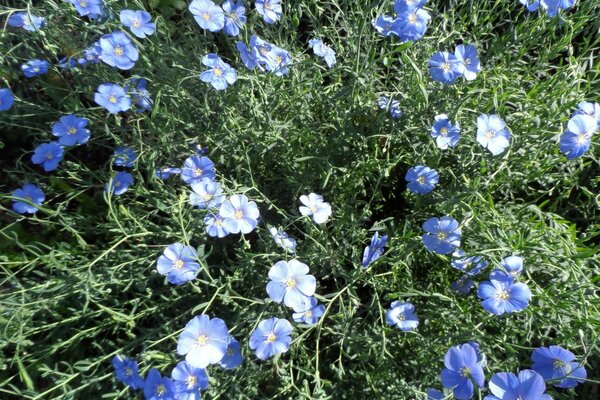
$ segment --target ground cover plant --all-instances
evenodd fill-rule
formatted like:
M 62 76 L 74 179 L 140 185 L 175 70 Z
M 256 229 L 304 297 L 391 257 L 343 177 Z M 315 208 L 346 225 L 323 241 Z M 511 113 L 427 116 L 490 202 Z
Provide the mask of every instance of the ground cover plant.
M 594 399 L 599 393 L 599 178 L 600 74 L 596 57 L 600 47 L 600 2 L 591 0 L 491 1 L 218 1 L 5 0 L 0 8 L 0 201 L 1 399 L 145 398 L 150 399 L 357 399 Z

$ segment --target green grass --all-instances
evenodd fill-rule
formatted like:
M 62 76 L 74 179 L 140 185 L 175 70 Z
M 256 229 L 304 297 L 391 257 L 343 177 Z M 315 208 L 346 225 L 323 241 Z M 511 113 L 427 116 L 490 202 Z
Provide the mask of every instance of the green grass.
M 187 321 L 202 312 L 223 319 L 243 348 L 245 363 L 233 372 L 210 367 L 211 384 L 206 399 L 297 399 L 421 399 L 427 387 L 441 388 L 439 376 L 447 348 L 474 339 L 489 359 L 486 374 L 530 368 L 530 352 L 539 346 L 562 345 L 586 362 L 589 381 L 574 391 L 549 391 L 555 399 L 593 399 L 598 392 L 600 314 L 598 237 L 600 233 L 598 139 L 585 156 L 569 162 L 558 150 L 558 138 L 577 102 L 599 100 L 600 2 L 583 0 L 565 14 L 562 26 L 542 13 L 529 14 L 517 1 L 429 1 L 426 7 L 432 16 L 425 39 L 408 45 L 378 35 L 369 23 L 377 14 L 393 12 L 386 2 L 339 1 L 285 1 L 283 20 L 267 26 L 253 10 L 239 40 L 203 31 L 177 1 L 108 1 L 116 14 L 123 6 L 151 10 L 159 32 L 138 44 L 141 56 L 132 72 L 117 72 L 103 63 L 61 73 L 56 69 L 37 79 L 23 78 L 19 66 L 30 58 L 56 59 L 82 50 L 103 34 L 119 28 L 118 21 L 84 24 L 67 2 L 48 0 L 31 6 L 49 21 L 42 34 L 0 30 L 0 86 L 9 85 L 19 99 L 11 111 L 0 113 L 0 198 L 0 399 L 135 398 L 113 375 L 110 360 L 117 353 L 138 359 L 143 374 L 155 367 L 168 375 L 179 359 L 175 340 Z M 427 253 L 421 241 L 421 225 L 428 217 L 450 215 L 462 223 L 464 250 L 487 257 L 494 266 L 513 252 L 525 258 L 525 281 L 534 293 L 530 306 L 523 312 L 495 318 L 483 310 L 474 292 L 461 298 L 449 287 L 461 274 L 449 266 L 449 257 Z M 328 310 L 316 327 L 295 326 L 290 352 L 271 361 L 259 362 L 246 344 L 259 320 L 273 316 L 291 320 L 291 310 L 269 301 L 265 289 L 269 267 L 286 257 L 271 239 L 266 224 L 283 226 L 298 242 L 298 256 L 318 279 L 317 296 Z M 162 165 L 180 166 L 195 142 L 207 146 L 227 193 L 244 193 L 259 204 L 262 220 L 256 233 L 217 240 L 204 235 L 201 211 L 189 208 L 188 189 L 178 177 L 162 182 L 152 175 Z M 57 171 L 45 174 L 29 160 L 36 145 L 51 140 L 50 125 L 66 112 L 88 117 L 93 135 L 88 144 L 68 151 Z M 108 115 L 92 101 L 97 85 L 136 75 L 146 78 L 155 103 L 151 112 Z M 446 87 L 432 81 L 425 66 L 432 53 L 465 42 L 478 46 L 483 70 L 475 80 Z M 245 69 L 235 48 L 235 40 L 247 42 L 253 32 L 291 52 L 295 64 L 286 78 Z M 180 241 L 199 248 L 205 268 L 193 283 L 173 287 L 155 272 L 155 263 L 165 246 Z M 103 189 L 113 172 L 110 155 L 117 145 L 130 145 L 141 154 L 134 169 L 135 186 L 120 197 L 104 198 Z M 475 141 L 476 119 L 481 114 L 499 114 L 513 133 L 508 151 L 495 158 Z M 220 93 L 196 78 L 204 69 L 199 59 L 214 51 L 238 69 L 239 81 Z M 41 185 L 47 197 L 43 207 L 31 218 L 12 213 L 10 193 L 27 181 Z M 405 190 L 404 174 L 409 167 L 422 164 L 438 170 L 441 184 L 428 196 L 416 197 Z M 396 298 L 412 302 L 422 322 L 415 333 L 404 333 L 385 325 L 385 312 Z M 440 151 L 428 133 L 436 114 L 445 113 L 461 124 L 461 140 L 455 149 Z M 299 195 L 317 192 L 333 205 L 333 220 L 319 227 L 298 214 Z M 391 238 L 384 257 L 366 271 L 360 267 L 362 252 L 375 229 L 385 231 Z M 338 64 L 331 70 L 307 48 L 311 37 L 320 37 L 337 51 Z M 381 93 L 398 99 L 405 116 L 396 122 L 375 105 Z M 8 13 L 32 3 L 10 0 L 0 9 L 2 25 Z

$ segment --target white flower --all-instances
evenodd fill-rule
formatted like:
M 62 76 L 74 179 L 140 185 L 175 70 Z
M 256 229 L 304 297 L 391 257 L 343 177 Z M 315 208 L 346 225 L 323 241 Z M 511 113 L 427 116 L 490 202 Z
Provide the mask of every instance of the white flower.
M 318 224 L 324 223 L 328 220 L 332 213 L 330 203 L 324 202 L 322 196 L 318 195 L 314 193 L 310 193 L 308 196 L 304 195 L 300 196 L 300 200 L 304 206 L 300 206 L 299 209 L 300 213 L 305 216 L 312 216 L 314 222 Z

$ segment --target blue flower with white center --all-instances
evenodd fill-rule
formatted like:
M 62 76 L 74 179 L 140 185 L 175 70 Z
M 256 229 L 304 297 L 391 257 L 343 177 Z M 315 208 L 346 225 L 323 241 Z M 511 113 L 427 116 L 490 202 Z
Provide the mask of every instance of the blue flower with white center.
M 202 157 L 192 156 L 186 159 L 182 168 L 181 169 L 181 177 L 184 182 L 188 184 L 199 183 L 205 178 L 214 179 L 216 174 L 214 167 L 214 163 L 207 157 L 203 156 Z
M 36 205 L 41 205 L 45 199 L 45 195 L 43 191 L 36 185 L 32 184 L 25 184 L 22 188 L 14 190 L 11 196 L 25 200 Z M 16 212 L 22 214 L 28 213 L 32 214 L 37 212 L 38 208 L 23 201 L 13 200 L 12 209 Z
M 453 258 L 451 264 L 452 267 L 459 270 L 463 272 L 468 276 L 476 276 L 488 265 L 488 261 L 481 258 L 481 256 L 466 256 L 464 250 L 457 250 L 452 254 Z
M 178 338 L 177 351 L 178 355 L 186 355 L 186 361 L 192 366 L 198 368 L 205 368 L 209 365 L 219 363 L 226 353 L 228 347 L 229 333 L 227 327 L 222 319 L 218 318 L 211 319 L 206 315 L 195 316 L 195 317 L 187 323 L 183 331 Z
M 121 171 L 116 173 L 116 174 L 109 183 L 107 183 L 105 188 L 105 192 L 109 192 L 115 195 L 120 195 L 126 192 L 129 188 L 129 186 L 133 184 L 134 180 L 132 175 L 123 171 Z
M 242 364 L 243 360 L 243 356 L 241 353 L 241 347 L 238 341 L 232 336 L 230 336 L 228 342 L 228 347 L 225 355 L 218 364 L 224 369 L 232 369 L 236 368 Z
M 281 18 L 282 12 L 282 7 L 280 3 L 281 0 L 256 0 L 255 5 L 257 11 L 263 18 L 266 23 L 273 24 Z
M 504 400 L 508 399 L 525 400 L 552 400 L 551 395 L 545 394 L 546 386 L 543 379 L 536 371 L 530 370 L 524 370 L 519 372 L 517 377 L 512 373 L 502 372 L 494 374 L 490 380 L 489 384 L 489 388 L 493 395 L 486 396 L 483 400 Z
M 60 161 L 62 160 L 64 151 L 62 146 L 57 142 L 50 142 L 41 144 L 35 149 L 31 159 L 34 164 L 41 164 L 44 170 L 44 171 L 48 172 L 56 169 Z
M 372 26 L 375 28 L 378 33 L 385 37 L 389 36 L 393 33 L 392 30 L 393 24 L 395 20 L 394 18 L 388 15 L 381 15 L 371 21 Z
M 462 75 L 466 80 L 471 81 L 476 79 L 477 73 L 481 71 L 480 61 L 479 61 L 477 49 L 473 45 L 467 44 L 466 46 L 461 44 L 461 45 L 456 46 L 454 55 L 458 61 L 457 68 L 458 73 Z
M 289 52 L 281 48 L 271 44 L 271 50 L 269 55 L 267 58 L 268 62 L 264 65 L 266 70 L 272 72 L 277 76 L 281 76 L 289 74 L 289 66 L 292 62 L 291 56 Z
M 118 355 L 112 358 L 112 362 L 117 380 L 134 389 L 142 389 L 144 386 L 144 379 L 140 376 L 137 362 L 133 360 Z
M 436 141 L 437 147 L 443 150 L 449 147 L 455 147 L 460 139 L 460 127 L 458 123 L 453 125 L 446 114 L 440 114 L 435 117 L 435 122 L 431 129 L 431 135 Z
M 428 23 L 431 18 L 430 14 L 425 10 L 418 8 L 405 11 L 397 16 L 392 25 L 391 31 L 399 37 L 402 42 L 415 41 L 420 40 L 426 32 Z
M 205 229 L 209 236 L 214 237 L 222 238 L 228 235 L 229 233 L 224 224 L 224 218 L 218 213 L 209 213 L 204 217 Z
M 377 101 L 380 109 L 384 109 L 388 108 L 391 116 L 395 119 L 400 118 L 403 114 L 400 108 L 398 100 L 392 99 L 385 96 L 380 96 Z
M 48 61 L 36 59 L 29 61 L 21 66 L 24 76 L 29 78 L 45 74 L 49 70 L 49 65 Z
M 100 46 L 99 42 L 95 42 L 88 48 L 84 49 L 82 58 L 78 59 L 78 63 L 81 65 L 85 65 L 90 63 L 92 64 L 96 64 L 101 62 L 102 49 Z
M 411 331 L 417 328 L 420 319 L 414 314 L 415 308 L 411 303 L 403 303 L 399 301 L 392 302 L 390 310 L 386 311 L 386 323 L 391 326 L 396 326 L 399 330 L 406 331 Z
M 472 279 L 471 280 L 469 275 L 463 275 L 459 280 L 454 282 L 451 284 L 451 288 L 457 292 L 462 295 L 467 295 L 470 291 L 474 285 L 474 283 Z
M 436 171 L 426 166 L 416 166 L 409 169 L 406 174 L 405 179 L 408 182 L 407 187 L 412 193 L 422 195 L 430 193 L 435 187 L 439 181 L 439 175 Z
M 124 112 L 130 109 L 132 103 L 131 99 L 120 85 L 112 83 L 105 83 L 98 86 L 97 91 L 94 95 L 94 99 L 97 104 L 105 108 L 110 114 L 116 114 L 122 111 Z
M 317 323 L 320 318 L 324 315 L 325 311 L 325 306 L 318 303 L 316 298 L 310 296 L 309 301 L 306 305 L 308 308 L 303 311 L 293 313 L 293 318 L 294 322 L 300 323 L 304 323 L 309 325 L 313 325 Z
M 203 72 L 198 77 L 204 82 L 209 83 L 217 90 L 223 90 L 237 81 L 237 71 L 228 64 L 223 61 L 218 55 L 211 53 L 203 57 L 202 62 L 205 66 L 210 67 L 210 69 Z
M 150 110 L 153 104 L 153 101 L 149 92 L 147 89 L 147 83 L 146 79 L 142 78 L 134 78 L 126 82 L 125 89 L 130 92 L 137 112 L 144 112 Z
M 482 114 L 477 119 L 477 142 L 485 148 L 486 148 L 494 155 L 498 155 L 504 151 L 509 146 L 510 132 L 506 127 L 506 123 L 497 115 L 490 115 Z
M 325 61 L 329 68 L 334 66 L 336 62 L 336 57 L 335 53 L 332 48 L 325 44 L 319 39 L 312 39 L 309 41 L 309 45 L 313 50 L 314 54 L 320 57 L 323 57 Z
M 225 24 L 223 29 L 226 34 L 230 36 L 238 36 L 241 28 L 246 22 L 245 8 L 243 5 L 241 0 L 235 2 L 232 0 L 227 0 L 221 5 L 225 15 Z
M 579 114 L 572 117 L 567 124 L 567 131 L 562 134 L 560 138 L 560 151 L 566 155 L 567 159 L 572 159 L 582 156 L 589 148 L 591 144 L 591 140 L 592 136 L 598 128 L 598 123 L 594 118 L 586 114 Z
M 400 14 L 418 9 L 424 6 L 427 0 L 396 0 L 394 4 L 394 9 L 397 14 Z
M 300 213 L 304 216 L 312 216 L 313 221 L 318 224 L 324 223 L 328 220 L 332 213 L 330 203 L 324 202 L 322 196 L 311 192 L 308 196 L 304 195 L 300 196 L 300 202 L 304 205 L 299 207 Z
M 458 222 L 454 219 L 448 216 L 445 216 L 440 219 L 433 217 L 424 222 L 422 228 L 426 233 L 422 236 L 422 240 L 427 250 L 440 254 L 449 254 L 459 247 L 460 247 L 461 233 Z
M 150 14 L 143 10 L 129 10 L 128 9 L 120 11 L 120 21 L 124 26 L 128 27 L 135 36 L 139 38 L 146 38 L 146 36 L 152 35 L 155 31 L 155 23 L 152 22 L 152 18 Z
M 461 68 L 458 60 L 455 55 L 445 51 L 441 51 L 433 54 L 433 56 L 428 60 L 429 71 L 433 80 L 444 84 L 450 84 L 455 82 L 457 78 L 461 76 Z
M 484 384 L 485 378 L 482 366 L 477 353 L 477 349 L 469 343 L 451 347 L 446 354 L 444 360 L 445 367 L 441 373 L 441 380 L 444 387 L 453 390 L 454 398 L 462 400 L 472 399 L 474 391 L 474 382 L 481 388 Z
M 84 144 L 90 139 L 90 131 L 86 128 L 89 122 L 86 118 L 71 114 L 60 117 L 58 122 L 54 123 L 52 127 L 52 134 L 57 137 L 60 144 L 66 146 L 73 146 L 77 144 Z
M 242 61 L 247 68 L 251 70 L 258 66 L 262 71 L 262 67 L 252 51 L 242 42 L 236 42 L 236 47 L 240 53 Z
M 193 183 L 190 185 L 193 192 L 190 193 L 189 198 L 190 203 L 200 209 L 213 208 L 219 208 L 225 199 L 221 185 L 211 179 L 205 178 L 199 182 Z
M 201 390 L 206 390 L 209 385 L 209 379 L 205 369 L 193 367 L 186 361 L 180 361 L 173 370 L 171 374 L 171 377 L 174 384 L 174 399 L 197 400 L 201 400 Z
M 162 377 L 160 373 L 156 368 L 152 368 L 148 374 L 144 384 L 144 396 L 146 400 L 175 400 L 175 386 L 172 380 L 167 377 Z
M 100 38 L 99 43 L 101 50 L 101 59 L 104 63 L 122 70 L 128 70 L 132 68 L 139 57 L 139 52 L 127 34 L 121 31 L 117 31 L 110 34 L 105 35 Z
M 249 342 L 249 347 L 255 351 L 258 358 L 265 360 L 272 356 L 287 352 L 291 343 L 291 335 L 293 328 L 289 321 L 273 317 L 260 322 L 255 330 L 251 334 Z
M 553 17 L 557 15 L 560 10 L 565 10 L 574 6 L 577 0 L 540 0 L 540 4 L 546 12 L 549 17 Z
M 523 283 L 515 283 L 513 277 L 506 275 L 496 274 L 491 276 L 489 281 L 482 282 L 479 286 L 477 294 L 483 300 L 482 305 L 485 310 L 496 315 L 501 315 L 505 313 L 510 313 L 522 311 L 527 307 L 531 298 L 531 290 Z
M 113 154 L 113 163 L 115 166 L 131 168 L 136 160 L 138 156 L 134 149 L 130 148 L 131 147 L 118 146 L 115 150 Z
M 26 12 L 18 12 L 11 14 L 7 21 L 8 25 L 14 27 L 21 28 L 27 31 L 32 32 L 40 30 L 43 25 L 46 25 L 46 21 L 44 17 L 35 16 Z
M 269 231 L 275 242 L 278 246 L 282 248 L 288 252 L 295 253 L 295 249 L 297 245 L 296 239 L 290 237 L 287 233 L 280 229 L 273 227 L 269 227 Z
M 250 200 L 243 194 L 235 194 L 221 204 L 219 214 L 224 220 L 223 225 L 227 232 L 236 234 L 237 233 L 248 234 L 256 228 L 260 215 L 259 210 L 255 202 Z
M 309 266 L 294 259 L 289 261 L 280 261 L 271 267 L 268 274 L 270 280 L 266 287 L 267 293 L 272 300 L 278 303 L 283 302 L 287 306 L 292 308 L 297 312 L 306 311 L 310 306 L 310 297 L 314 295 L 316 288 L 316 279 L 313 275 L 309 275 Z
M 222 29 L 225 24 L 225 15 L 222 8 L 216 5 L 213 1 L 207 0 L 193 0 L 189 6 L 189 10 L 193 15 L 195 20 L 202 29 L 206 29 L 212 32 L 216 32 Z
M 14 101 L 14 96 L 12 92 L 9 88 L 4 88 L 0 89 L 0 111 L 6 111 L 13 107 Z
M 76 9 L 80 16 L 86 16 L 90 19 L 96 19 L 102 16 L 102 9 L 104 4 L 104 0 L 66 0 L 74 5 Z
M 385 245 L 387 244 L 388 239 L 388 235 L 384 235 L 381 237 L 379 237 L 379 232 L 375 232 L 371 239 L 370 245 L 365 248 L 363 254 L 362 260 L 362 264 L 363 268 L 365 268 L 375 261 L 383 254 Z
M 160 256 L 157 262 L 157 271 L 162 275 L 166 275 L 168 282 L 177 285 L 181 285 L 196 278 L 200 265 L 197 261 L 198 254 L 194 248 L 187 246 L 181 243 L 175 243 L 168 246 L 164 251 L 163 255 Z
M 580 102 L 577 107 L 576 111 L 574 113 L 571 118 L 576 115 L 584 114 L 589 116 L 593 118 L 597 121 L 598 126 L 600 129 L 600 103 L 584 102 Z
M 584 366 L 575 360 L 575 355 L 571 352 L 559 346 L 551 346 L 547 347 L 541 347 L 533 351 L 531 358 L 533 362 L 532 369 L 539 373 L 544 380 L 551 381 L 554 386 L 561 388 L 572 388 L 581 383 L 587 378 L 587 372 Z
M 539 6 L 540 1 L 538 0 L 519 0 L 520 3 L 526 7 L 529 12 L 533 12 L 537 10 Z

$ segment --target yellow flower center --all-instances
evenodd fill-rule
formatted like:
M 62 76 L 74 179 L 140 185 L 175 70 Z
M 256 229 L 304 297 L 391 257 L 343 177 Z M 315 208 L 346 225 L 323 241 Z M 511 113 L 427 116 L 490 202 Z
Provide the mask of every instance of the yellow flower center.
M 305 318 L 312 318 L 312 311 L 310 310 L 306 311 L 304 314 Z
M 437 233 L 437 236 L 438 240 L 442 241 L 446 239 L 447 235 L 445 232 L 441 232 Z
M 509 299 L 510 298 L 510 294 L 508 290 L 501 290 L 497 295 L 498 298 L 505 301 Z
M 227 350 L 227 355 L 232 356 L 234 353 L 234 349 L 230 347 Z
M 133 372 L 131 368 L 126 368 L 125 373 L 126 376 L 132 376 L 133 374 Z
M 202 175 L 203 171 L 201 168 L 195 168 L 193 171 L 193 176 L 198 177 Z
M 400 313 L 397 317 L 398 321 L 405 321 L 406 318 L 405 317 L 404 313 Z
M 218 227 L 219 227 L 223 225 L 222 222 L 222 220 L 217 218 L 216 220 L 215 218 L 214 225 Z
M 116 187 L 120 187 L 121 186 L 121 182 L 119 181 L 115 181 L 114 184 Z
M 208 337 L 205 335 L 200 335 L 196 340 L 197 344 L 201 346 L 202 346 L 206 345 L 208 341 Z
M 133 27 L 135 28 L 139 28 L 141 26 L 141 22 L 138 20 L 134 20 L 132 24 Z
M 110 103 L 115 104 L 117 101 L 117 99 L 115 95 L 111 95 L 108 100 L 109 100 Z
M 210 194 L 205 194 L 207 195 L 203 195 L 205 196 L 203 197 L 205 201 L 209 201 L 214 197 Z
M 460 375 L 464 377 L 469 377 L 470 375 L 470 369 L 467 367 L 463 367 L 460 371 Z
M 563 361 L 559 359 L 555 359 L 553 363 L 554 368 L 557 369 L 561 368 L 565 365 Z
M 417 21 L 417 17 L 416 14 L 412 13 L 414 14 L 410 14 L 408 18 L 409 22 L 413 24 Z
M 266 341 L 272 343 L 277 339 L 276 335 L 272 332 L 270 332 L 267 336 L 267 337 Z
M 491 139 L 495 137 L 496 136 L 496 132 L 493 130 L 488 130 L 485 135 L 485 136 L 487 139 Z
M 314 206 L 309 207 L 310 211 L 313 213 L 317 212 L 317 207 L 313 205 Z
M 50 160 L 54 158 L 52 157 L 54 157 L 52 153 L 47 153 L 46 156 L 47 159 Z
M 210 18 L 210 14 L 208 12 L 204 12 L 202 16 L 204 20 L 208 21 Z
M 276 56 L 275 59 L 276 64 L 281 64 L 282 60 L 282 57 L 280 56 Z
M 441 69 L 446 72 L 449 72 L 451 70 L 451 66 L 450 64 L 446 62 L 441 65 Z
M 80 7 L 85 7 L 83 8 L 87 7 L 88 3 L 87 5 L 87 1 L 83 1 L 83 0 L 79 2 Z
M 160 396 L 162 396 L 166 393 L 166 389 L 165 385 L 161 384 L 159 384 L 156 388 L 156 394 Z
M 264 3 L 264 8 L 267 10 L 271 10 L 271 6 L 270 1 L 269 3 L 268 1 Z
M 420 176 L 417 178 L 417 182 L 422 185 L 423 184 L 425 183 L 425 178 L 424 176 Z
M 40 71 L 40 68 L 36 66 L 37 67 L 33 67 L 33 71 L 36 72 L 36 73 Z
M 294 288 L 298 285 L 297 284 L 295 279 L 290 277 L 286 279 L 285 283 L 288 289 L 289 288 Z
M 70 127 L 68 130 L 68 134 L 71 134 L 72 135 L 76 133 L 77 131 L 78 130 L 74 127 Z
M 440 133 L 442 136 L 446 136 L 448 133 L 448 129 L 445 127 L 444 127 L 440 129 Z
M 213 74 L 218 77 L 222 75 L 223 73 L 222 69 L 218 66 L 213 68 Z
M 192 375 L 190 375 L 186 378 L 185 382 L 188 387 L 188 388 L 192 388 L 196 386 L 197 382 L 197 380 L 196 376 Z
M 183 267 L 184 263 L 181 259 L 174 261 L 173 264 L 173 268 L 177 270 L 179 270 Z
M 472 59 L 469 58 L 465 59 L 463 63 L 466 65 L 470 65 L 471 64 L 471 60 Z
M 236 219 L 242 219 L 244 215 L 243 211 L 239 210 L 237 211 L 236 211 L 234 215 Z
M 119 56 L 123 55 L 124 52 L 122 47 L 118 46 L 117 46 L 114 51 L 117 56 Z
M 578 145 L 579 144 L 580 145 L 586 142 L 587 140 L 587 136 L 584 134 L 579 134 L 576 141 Z

